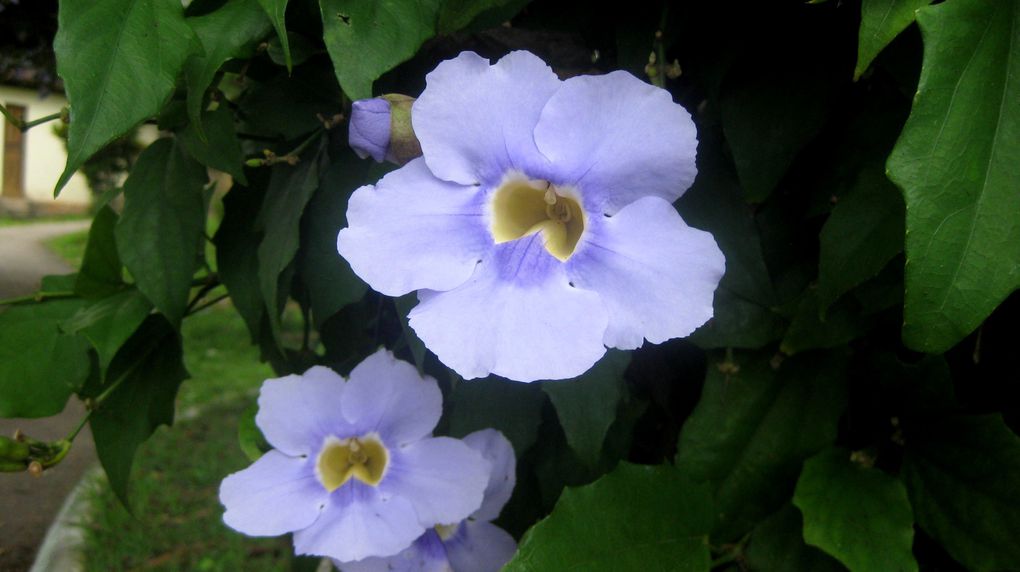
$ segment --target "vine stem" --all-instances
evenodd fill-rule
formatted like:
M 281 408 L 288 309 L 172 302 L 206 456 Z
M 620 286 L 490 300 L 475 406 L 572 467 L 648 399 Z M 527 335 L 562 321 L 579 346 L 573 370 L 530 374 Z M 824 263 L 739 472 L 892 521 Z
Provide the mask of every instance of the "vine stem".
M 203 304 L 193 308 L 185 315 L 189 316 L 199 312 L 225 299 L 230 297 L 230 293 L 225 293 L 210 300 Z
M 66 440 L 72 443 L 77 436 L 84 427 L 90 418 L 92 410 L 89 410 L 81 419 L 78 424 L 75 428 L 68 436 Z
M 71 291 L 57 291 L 53 292 L 39 292 L 27 295 L 0 300 L 0 306 L 7 305 L 12 305 L 33 302 L 41 302 L 48 299 L 68 298 L 77 296 L 75 292 Z
M 743 557 L 745 548 L 752 534 L 748 533 L 737 542 L 731 545 L 725 545 L 721 555 L 711 561 L 710 570 L 739 560 Z
M 122 385 L 126 379 L 138 369 L 142 364 L 145 357 L 155 348 L 157 343 L 150 343 L 143 353 L 143 359 L 138 360 L 125 371 L 95 398 L 92 402 L 88 404 L 88 411 L 82 418 L 74 430 L 69 435 L 66 439 L 69 442 L 73 442 L 74 440 L 90 419 L 92 414 L 101 407 L 110 394 Z
M 4 105 L 0 104 L 0 113 L 12 124 L 22 132 L 24 132 L 38 125 L 61 118 L 65 114 L 63 110 L 59 112 L 36 119 L 31 121 L 25 122 L 15 117 Z

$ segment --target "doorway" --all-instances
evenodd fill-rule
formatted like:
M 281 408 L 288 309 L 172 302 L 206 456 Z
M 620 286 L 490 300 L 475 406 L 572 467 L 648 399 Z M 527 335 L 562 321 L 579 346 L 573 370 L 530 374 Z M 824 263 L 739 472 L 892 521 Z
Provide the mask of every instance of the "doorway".
M 25 135 L 18 127 L 5 119 L 4 127 L 3 170 L 2 197 L 18 199 L 24 198 Z M 26 109 L 22 106 L 10 105 L 5 106 L 11 115 L 19 121 L 24 121 Z

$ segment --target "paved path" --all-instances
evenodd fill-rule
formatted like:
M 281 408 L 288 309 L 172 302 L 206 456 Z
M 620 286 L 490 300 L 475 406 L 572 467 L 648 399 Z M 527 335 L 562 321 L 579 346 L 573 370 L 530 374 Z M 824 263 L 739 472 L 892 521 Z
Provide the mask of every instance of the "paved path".
M 26 473 L 0 474 L 0 572 L 22 572 L 30 568 L 39 545 L 67 495 L 96 458 L 91 436 L 86 428 L 76 440 L 71 452 L 59 465 L 35 479 Z M 69 267 L 41 244 L 45 239 L 87 228 L 87 221 L 30 224 L 0 228 L 0 299 L 31 293 L 38 287 L 42 276 L 70 272 Z M 83 407 L 73 397 L 64 413 L 53 417 L 33 420 L 13 419 L 0 419 L 0 434 L 10 435 L 18 427 L 36 439 L 57 439 L 67 435 L 84 413 Z

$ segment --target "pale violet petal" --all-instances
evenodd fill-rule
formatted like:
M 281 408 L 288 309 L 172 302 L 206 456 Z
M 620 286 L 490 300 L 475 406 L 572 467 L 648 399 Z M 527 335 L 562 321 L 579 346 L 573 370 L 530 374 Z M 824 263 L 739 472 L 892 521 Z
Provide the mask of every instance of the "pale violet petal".
M 629 205 L 610 218 L 602 217 L 589 230 L 577 252 L 567 263 L 568 273 L 577 287 L 597 292 L 609 313 L 609 322 L 604 341 L 610 348 L 633 349 L 642 345 L 644 339 L 656 343 L 688 335 L 712 317 L 714 293 L 725 270 L 725 259 L 711 234 L 687 226 L 671 204 L 657 197 L 645 197 Z
M 399 448 L 391 453 L 391 462 L 380 488 L 385 493 L 408 499 L 416 509 L 419 522 L 425 526 L 455 523 L 466 518 L 481 506 L 489 475 L 489 466 L 482 456 L 459 440 L 446 437 L 427 438 Z
M 334 565 L 342 572 L 453 572 L 446 554 L 446 550 L 434 529 L 429 529 L 405 550 L 395 555 L 383 558 L 375 557 L 353 562 L 340 562 L 334 561 Z
M 467 379 L 482 377 L 492 373 L 518 381 L 527 382 L 544 379 L 565 379 L 575 377 L 590 368 L 605 352 L 602 340 L 608 320 L 606 311 L 596 293 L 570 286 L 562 264 L 545 250 L 539 233 L 524 238 L 497 245 L 490 256 L 482 261 L 469 281 L 456 289 L 444 292 L 419 292 L 420 303 L 409 313 L 410 325 L 425 344 L 445 364 Z
M 406 498 L 386 496 L 371 486 L 352 481 L 337 489 L 330 497 L 330 501 L 319 518 L 310 526 L 293 533 L 295 553 L 328 557 L 341 561 L 355 561 L 374 556 L 390 556 L 404 550 L 426 530 L 419 524 L 413 505 Z
M 223 519 L 228 526 L 242 533 L 254 536 L 274 536 L 306 528 L 318 518 L 329 495 L 317 480 L 308 459 L 288 456 L 271 449 L 246 469 L 227 476 L 220 484 L 219 498 L 226 510 Z
M 516 482 L 516 461 L 513 447 L 507 438 L 500 432 L 494 429 L 483 429 L 469 434 L 462 438 L 464 443 L 482 455 L 485 460 L 489 462 L 490 467 L 489 478 L 482 504 L 470 517 L 475 520 L 490 521 L 496 519 L 512 495 Z
M 432 175 L 420 157 L 388 174 L 377 185 L 359 188 L 351 197 L 347 211 L 348 227 L 339 232 L 337 244 L 338 252 L 349 262 L 354 272 L 377 291 L 390 296 L 398 296 L 422 288 L 441 290 L 451 289 L 465 282 L 471 275 L 479 259 L 492 246 L 492 240 L 484 221 L 484 197 L 476 189 L 442 181 Z
M 291 375 L 280 378 L 267 380 L 263 383 L 258 401 L 259 408 L 255 420 L 269 443 L 275 448 L 290 455 L 309 455 L 319 447 L 323 438 L 328 434 L 343 435 L 349 428 L 339 412 L 346 384 L 342 377 L 326 367 L 315 366 L 301 375 Z
M 497 572 L 514 556 L 517 546 L 512 536 L 500 528 L 488 522 L 468 520 L 461 524 L 457 534 L 445 541 L 446 552 L 454 572 Z
M 412 123 L 430 170 L 441 179 L 463 184 L 496 183 L 510 169 L 533 172 L 542 170 L 546 163 L 534 144 L 533 131 L 543 107 L 561 83 L 549 66 L 531 53 L 518 51 L 509 54 L 490 67 L 489 61 L 472 52 L 463 52 L 458 57 L 442 62 L 426 76 L 426 88 L 412 107 Z
M 431 434 L 442 413 L 442 395 L 434 378 L 420 375 L 412 364 L 397 359 L 387 350 L 381 349 L 364 360 L 352 370 L 340 412 L 355 428 L 359 434 L 378 432 L 387 446 L 397 446 L 412 442 Z
M 391 121 L 390 102 L 382 98 L 373 98 L 353 101 L 349 125 L 349 145 L 361 159 L 371 156 L 376 162 L 381 162 L 385 159 L 389 145 L 391 129 Z
M 600 76 L 579 76 L 567 79 L 545 106 L 534 133 L 538 148 L 556 167 L 556 183 L 577 185 L 586 202 L 609 215 L 640 197 L 657 196 L 671 202 L 679 197 L 692 184 L 696 174 L 695 160 L 697 144 L 696 128 L 688 112 L 673 101 L 669 92 L 648 84 L 621 70 Z

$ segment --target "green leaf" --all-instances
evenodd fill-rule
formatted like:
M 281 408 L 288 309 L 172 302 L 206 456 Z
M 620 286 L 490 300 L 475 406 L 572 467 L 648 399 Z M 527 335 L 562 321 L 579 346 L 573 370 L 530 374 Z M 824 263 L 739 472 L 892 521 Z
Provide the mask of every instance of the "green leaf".
M 906 261 L 903 340 L 911 348 L 932 353 L 944 352 L 969 333 L 1020 283 L 1020 192 L 1020 136 L 1020 105 L 1020 31 L 1020 0 L 956 0 L 921 9 L 916 15 L 925 41 L 924 63 L 913 109 L 887 165 L 891 179 L 903 189 L 906 205 Z
M 281 44 L 288 72 L 292 70 L 292 64 L 288 34 L 286 29 L 285 18 L 288 0 L 258 0 L 258 2 L 269 17 L 271 22 L 277 33 L 278 38 Z
M 878 275 L 889 262 L 903 250 L 904 222 L 905 215 L 902 197 L 886 177 L 879 164 L 870 164 L 859 173 L 851 191 L 841 197 L 833 209 L 820 234 L 819 271 L 817 293 L 819 307 L 824 311 L 844 294 L 865 281 Z
M 58 28 L 54 43 L 58 67 L 70 104 L 70 123 L 68 129 L 68 153 L 66 166 L 56 185 L 56 195 L 88 158 L 144 120 L 157 114 L 174 89 L 178 75 L 197 42 L 194 33 L 184 20 L 182 6 L 179 0 L 95 0 L 88 2 L 64 2 L 59 5 Z
M 935 417 L 926 422 L 905 426 L 906 452 L 902 472 L 917 521 L 923 530 L 940 542 L 951 555 L 969 569 L 980 572 L 1014 569 L 1020 560 L 1020 544 L 1016 543 L 1016 532 L 1020 527 L 1020 440 L 1003 422 L 998 414 L 992 415 Z
M 670 466 L 644 466 L 621 463 L 614 471 L 590 485 L 566 490 L 550 515 L 530 529 L 522 539 L 517 554 L 503 570 L 510 572 L 561 570 L 610 571 L 630 570 L 709 571 L 710 557 L 707 538 L 713 517 L 709 491 L 704 483 L 696 483 Z
M 123 278 L 123 267 L 116 246 L 114 231 L 119 216 L 110 208 L 104 205 L 96 214 L 91 226 L 85 251 L 80 270 L 74 285 L 75 294 L 88 298 L 103 298 L 119 291 L 124 287 Z
M 760 523 L 754 528 L 746 555 L 746 562 L 751 570 L 773 572 L 837 572 L 846 570 L 839 562 L 820 550 L 806 544 L 803 538 L 802 516 L 796 508 L 788 504 Z
M 242 413 L 238 426 L 238 439 L 240 447 L 248 459 L 253 462 L 258 460 L 261 456 L 272 448 L 257 425 L 255 420 L 258 410 L 258 405 L 254 404 Z
M 247 58 L 253 55 L 258 44 L 268 33 L 271 25 L 259 3 L 254 0 L 230 0 L 217 9 L 204 15 L 187 19 L 188 24 L 193 28 L 204 49 L 204 53 L 193 54 L 184 64 L 184 74 L 188 86 L 187 109 L 195 134 L 204 139 L 203 123 L 206 119 L 202 115 L 205 94 L 223 63 L 234 58 Z M 226 172 L 233 172 L 220 168 Z
M 623 375 L 629 364 L 631 356 L 629 352 L 610 350 L 604 358 L 583 375 L 570 380 L 541 382 L 541 387 L 549 397 L 555 408 L 568 443 L 582 462 L 594 467 L 600 460 L 603 442 L 610 427 L 616 418 L 618 405 L 626 390 Z
M 752 356 L 737 355 L 732 361 L 718 363 L 719 359 L 711 359 L 701 399 L 684 425 L 679 438 L 676 464 L 696 479 L 710 481 L 714 487 L 718 512 L 718 525 L 715 533 L 724 541 L 736 540 L 753 527 L 757 521 L 781 507 L 791 494 L 803 460 L 835 441 L 839 419 L 846 405 L 846 359 L 838 352 L 811 352 L 785 359 L 775 371 L 767 354 Z
M 120 348 L 134 333 L 150 313 L 152 305 L 138 290 L 132 289 L 121 292 L 91 303 L 78 311 L 70 318 L 62 324 L 62 329 L 69 334 L 81 333 L 91 344 L 98 353 L 100 371 L 105 375 L 109 365 Z
M 314 319 L 317 326 L 345 306 L 362 299 L 368 287 L 351 269 L 347 261 L 337 253 L 337 236 L 341 228 L 347 226 L 346 211 L 350 195 L 365 179 L 366 162 L 357 160 L 350 154 L 343 160 L 332 163 L 323 175 L 319 189 L 312 198 L 305 210 L 304 223 L 304 238 L 301 245 L 300 274 L 309 291 Z
M 255 223 L 265 195 L 260 187 L 243 187 L 235 184 L 224 198 L 224 217 L 214 238 L 216 249 L 217 273 L 230 294 L 232 303 L 247 325 L 253 341 L 258 339 L 266 306 L 259 285 L 258 247 L 261 236 L 255 229 Z
M 798 154 L 822 128 L 828 116 L 831 89 L 829 73 L 802 55 L 815 50 L 801 50 L 801 53 L 772 54 L 775 60 L 760 61 L 763 54 L 729 72 L 723 86 L 719 102 L 724 130 L 746 198 L 753 202 L 761 202 L 770 195 Z M 781 66 L 774 65 L 774 61 L 783 61 Z
M 334 65 L 337 80 L 346 94 L 354 100 L 372 97 L 372 83 L 385 72 L 413 56 L 421 45 L 435 34 L 440 0 L 377 0 L 370 2 L 358 0 L 319 0 L 326 46 Z
M 466 28 L 474 22 L 478 17 L 486 15 L 491 12 L 499 14 L 498 23 L 509 20 L 526 5 L 531 1 L 529 0 L 444 0 L 441 4 L 438 14 L 438 33 L 443 34 L 450 34 Z
M 41 303 L 12 306 L 0 313 L 0 417 L 41 417 L 58 414 L 62 411 L 71 393 L 77 390 L 89 375 L 90 365 L 87 342 L 79 337 L 62 333 L 59 327 L 60 323 L 75 313 L 84 303 L 79 299 L 58 299 Z
M 410 326 L 408 320 L 408 314 L 418 302 L 416 291 L 395 298 L 394 303 L 400 319 L 403 338 L 406 342 L 411 353 L 419 373 L 423 373 L 426 353 L 426 349 L 425 345 Z
M 74 293 L 73 290 L 77 280 L 78 273 L 71 273 L 63 275 L 47 275 L 42 278 L 38 294 L 49 294 L 60 293 L 65 295 Z
M 862 336 L 872 324 L 873 320 L 863 312 L 859 301 L 852 297 L 842 299 L 826 311 L 820 303 L 817 289 L 809 289 L 803 294 L 780 346 L 781 351 L 790 355 L 808 350 L 838 347 Z
M 191 281 L 195 270 L 205 222 L 205 207 L 202 194 L 207 175 L 205 168 L 186 154 L 171 139 L 159 139 L 141 154 L 125 184 L 125 207 L 115 230 L 117 248 L 125 265 L 135 279 L 138 289 L 175 325 L 179 324 L 187 306 Z
M 776 305 L 776 297 L 764 259 L 758 230 L 751 212 L 743 200 L 742 193 L 731 167 L 717 151 L 718 143 L 708 138 L 698 158 L 699 175 L 693 186 L 676 204 L 687 224 L 711 232 L 726 257 L 726 272 L 716 292 L 713 318 L 693 334 L 692 340 L 703 348 L 737 347 L 759 348 L 782 336 L 783 320 L 772 308 Z
M 318 53 L 322 53 L 322 49 L 318 48 L 304 36 L 288 31 L 287 35 L 291 61 L 291 65 L 300 65 Z M 284 52 L 283 45 L 277 36 L 269 41 L 266 49 L 266 53 L 274 63 L 283 66 L 287 65 L 287 56 Z
M 448 435 L 459 438 L 480 429 L 493 428 L 502 432 L 513 445 L 518 459 L 536 442 L 545 397 L 538 385 L 520 383 L 494 378 L 485 378 L 480 380 L 460 381 L 448 399 Z
M 233 114 L 224 106 L 215 110 L 201 113 L 203 133 L 199 131 L 199 124 L 193 121 L 179 134 L 179 140 L 187 153 L 205 166 L 230 174 L 238 183 L 247 184 L 243 166 L 244 159 L 239 141 L 236 135 Z
M 107 384 L 96 389 L 101 392 L 110 391 L 90 416 L 90 425 L 100 462 L 106 473 L 112 489 L 125 506 L 129 506 L 128 487 L 133 460 L 138 447 L 162 424 L 169 425 L 173 423 L 176 394 L 179 384 L 189 376 L 183 364 L 180 339 L 172 325 L 162 316 L 154 315 L 148 318 L 117 355 L 110 367 Z M 89 397 L 101 397 L 103 393 Z
M 909 25 L 914 22 L 916 9 L 929 5 L 933 0 L 863 0 L 861 8 L 861 21 L 859 36 L 857 62 L 854 74 L 855 82 L 866 71 L 876 56 Z
M 244 132 L 270 137 L 290 140 L 305 136 L 314 130 L 323 128 L 318 116 L 329 117 L 342 112 L 341 103 L 342 95 L 333 72 L 326 66 L 306 66 L 297 67 L 291 77 L 281 74 L 264 83 L 252 82 L 253 86 L 245 91 L 239 103 Z
M 921 360 L 911 363 L 903 362 L 893 353 L 869 353 L 855 364 L 855 377 L 861 378 L 858 387 L 861 398 L 856 400 L 855 413 L 882 418 L 898 417 L 905 425 L 956 409 L 953 382 L 948 365 L 943 356 L 928 356 Z M 874 412 L 869 414 L 865 407 L 871 408 Z
M 804 537 L 807 543 L 822 549 L 839 560 L 853 572 L 868 572 L 876 570 L 901 571 L 915 571 L 919 569 L 911 551 L 913 540 L 913 516 L 904 486 L 899 480 L 875 468 L 867 468 L 851 462 L 849 452 L 843 449 L 830 448 L 809 459 L 805 464 L 795 491 L 794 504 L 801 510 L 804 520 Z
M 320 172 L 326 159 L 324 140 L 316 152 L 304 156 L 297 166 L 278 165 L 274 168 L 257 224 L 264 232 L 264 237 L 258 248 L 259 280 L 262 296 L 269 310 L 268 317 L 274 338 L 279 342 L 280 315 L 282 311 L 281 298 L 285 299 L 287 292 L 280 290 L 280 276 L 293 260 L 300 244 L 300 220 L 306 205 L 319 185 Z

